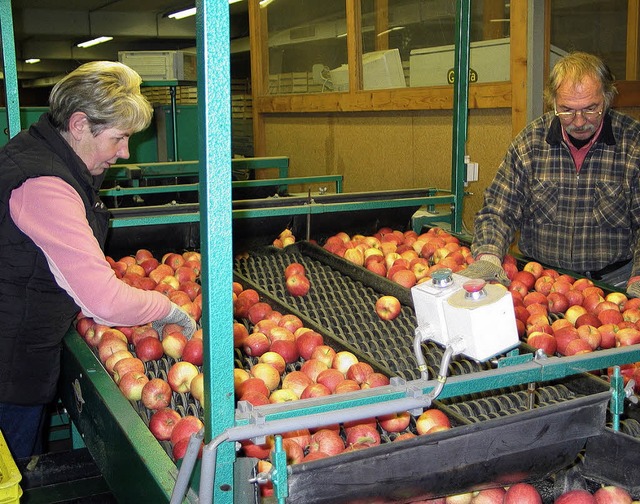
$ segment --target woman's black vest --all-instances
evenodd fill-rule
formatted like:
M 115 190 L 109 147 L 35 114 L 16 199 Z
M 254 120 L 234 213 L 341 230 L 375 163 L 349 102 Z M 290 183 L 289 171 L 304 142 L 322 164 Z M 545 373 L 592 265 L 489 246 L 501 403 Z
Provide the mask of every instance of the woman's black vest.
M 108 212 L 98 197 L 96 180 L 89 172 L 86 166 L 52 125 L 46 113 L 37 123 L 14 137 L 0 152 L 0 319 L 2 326 L 0 333 L 0 402 L 28 405 L 46 404 L 54 398 L 60 371 L 61 342 L 79 309 L 71 297 L 58 286 L 48 266 L 45 256 L 32 240 L 16 227 L 10 216 L 9 201 L 12 190 L 23 184 L 27 179 L 42 176 L 57 176 L 75 189 L 84 203 L 88 222 L 99 243 L 104 247 L 108 224 Z

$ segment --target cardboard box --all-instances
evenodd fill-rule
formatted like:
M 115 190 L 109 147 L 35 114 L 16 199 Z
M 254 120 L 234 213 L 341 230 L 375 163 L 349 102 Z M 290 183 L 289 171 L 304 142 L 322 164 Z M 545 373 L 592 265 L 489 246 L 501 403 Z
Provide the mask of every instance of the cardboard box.
M 127 65 L 139 73 L 144 81 L 194 81 L 197 79 L 196 58 L 196 54 L 183 51 L 122 51 L 118 52 L 118 60 Z

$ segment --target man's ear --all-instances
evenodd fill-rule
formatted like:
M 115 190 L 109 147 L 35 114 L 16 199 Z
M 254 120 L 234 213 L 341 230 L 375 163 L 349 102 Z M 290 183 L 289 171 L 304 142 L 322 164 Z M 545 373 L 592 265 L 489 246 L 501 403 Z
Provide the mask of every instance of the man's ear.
M 69 120 L 69 131 L 73 138 L 77 140 L 81 139 L 84 134 L 90 133 L 90 127 L 88 119 L 85 113 L 79 111 L 72 114 Z

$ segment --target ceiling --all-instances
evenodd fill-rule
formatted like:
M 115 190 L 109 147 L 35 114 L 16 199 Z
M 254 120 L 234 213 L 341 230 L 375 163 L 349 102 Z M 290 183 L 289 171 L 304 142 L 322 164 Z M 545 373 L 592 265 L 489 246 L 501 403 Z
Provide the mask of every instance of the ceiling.
M 189 0 L 11 0 L 18 76 L 19 80 L 28 85 L 43 85 L 87 61 L 102 59 L 118 60 L 118 51 L 147 50 L 180 50 L 196 47 L 196 16 L 180 20 L 168 19 L 166 14 L 184 7 L 194 6 L 194 2 Z M 230 5 L 230 29 L 232 38 L 247 36 L 247 0 Z M 76 47 L 77 43 L 103 35 L 112 36 L 114 40 L 86 49 Z M 27 58 L 39 58 L 41 62 L 34 64 L 24 63 Z

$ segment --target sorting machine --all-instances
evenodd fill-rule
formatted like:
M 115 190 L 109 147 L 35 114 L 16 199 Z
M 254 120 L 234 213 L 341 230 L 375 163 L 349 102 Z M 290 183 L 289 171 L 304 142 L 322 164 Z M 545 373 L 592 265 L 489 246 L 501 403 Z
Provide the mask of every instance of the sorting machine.
M 442 409 L 451 419 L 454 429 L 397 443 L 387 434 L 381 446 L 287 468 L 280 446 L 272 475 L 256 474 L 256 460 L 240 456 L 233 461 L 233 482 L 227 489 L 229 502 L 261 502 L 256 481 L 273 480 L 276 501 L 298 503 L 399 502 L 525 480 L 535 481 L 549 502 L 560 474 L 577 471 L 590 484 L 617 483 L 639 494 L 640 476 L 621 468 L 635 462 L 640 425 L 636 406 L 630 402 L 619 373 L 610 383 L 591 371 L 640 360 L 640 348 L 613 349 L 575 357 L 540 356 L 520 341 L 500 354 L 481 360 L 449 352 L 446 342 L 427 339 L 419 344 L 426 364 L 421 369 L 414 345 L 419 316 L 411 291 L 331 254 L 318 245 L 335 232 L 371 234 L 381 226 L 403 229 L 422 227 L 425 214 L 436 220 L 447 218 L 434 208 L 451 204 L 450 196 L 423 190 L 313 196 L 313 202 L 304 197 L 234 201 L 234 278 L 281 312 L 296 314 L 337 350 L 348 350 L 392 379 L 389 386 L 349 394 L 253 408 L 245 403 L 236 404 L 235 425 L 209 443 L 202 460 L 193 465 L 187 459 L 179 467 L 169 458 L 169 448 L 153 438 L 146 426 L 150 412 L 124 399 L 91 350 L 72 329 L 65 340 L 63 402 L 114 494 L 123 502 L 166 501 L 209 502 L 222 485 L 215 478 L 215 465 L 226 462 L 218 447 L 245 439 L 262 440 L 263 436 L 405 410 L 417 413 L 429 405 Z M 197 205 L 177 204 L 169 206 L 117 209 L 107 250 L 118 256 L 145 247 L 159 253 L 192 248 L 200 242 Z M 282 271 L 291 261 L 304 264 L 313 287 L 306 297 L 292 297 L 286 293 Z M 395 295 L 402 303 L 401 315 L 391 323 L 381 321 L 372 309 L 376 298 L 383 294 Z M 176 395 L 173 406 L 184 414 L 210 415 L 186 395 Z M 302 239 L 283 250 L 269 244 L 286 227 Z M 169 358 L 147 365 L 148 376 L 165 376 L 172 362 Z M 248 368 L 256 361 L 236 350 L 233 365 Z M 209 357 L 213 378 L 219 363 L 214 352 Z M 493 329 L 489 323 L 480 329 L 490 339 Z M 289 364 L 288 371 L 298 369 L 301 363 Z

